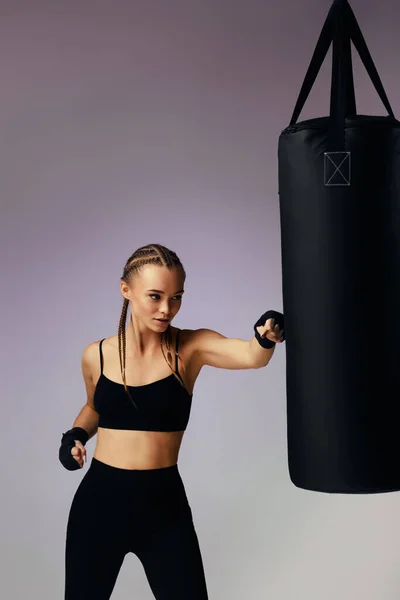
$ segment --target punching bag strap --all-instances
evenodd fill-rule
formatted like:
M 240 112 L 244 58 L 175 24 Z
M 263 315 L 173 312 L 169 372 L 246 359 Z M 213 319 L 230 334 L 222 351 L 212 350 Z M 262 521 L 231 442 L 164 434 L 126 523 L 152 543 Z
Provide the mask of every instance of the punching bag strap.
M 297 121 L 301 112 L 314 84 L 328 51 L 332 41 L 332 37 L 334 12 L 334 5 L 332 5 L 329 12 L 322 29 L 309 66 L 300 91 L 294 110 L 292 117 L 290 121 L 290 126 L 294 125 Z
M 318 41 L 290 121 L 290 126 L 295 125 L 314 84 L 332 42 L 333 40 L 333 62 L 332 83 L 336 84 L 331 88 L 331 115 L 334 121 L 341 119 L 341 115 L 332 114 L 332 110 L 342 112 L 334 100 L 333 94 L 338 92 L 337 101 L 342 93 L 342 103 L 345 97 L 345 116 L 356 113 L 353 74 L 351 59 L 351 46 L 349 42 L 353 41 L 355 47 L 379 96 L 390 116 L 394 119 L 394 115 L 379 76 L 353 12 L 347 0 L 334 0 L 325 22 Z M 345 88 L 337 89 L 340 80 L 342 80 Z M 341 71 L 335 69 L 335 64 L 340 66 Z
M 338 151 L 345 151 L 345 120 L 347 115 L 356 115 L 356 107 L 352 64 L 350 36 L 346 11 L 347 0 L 335 0 L 336 9 L 333 21 L 333 37 L 331 92 L 330 103 L 330 139 Z M 343 160 L 344 156 L 339 160 Z
M 376 90 L 390 117 L 395 118 L 390 104 L 386 94 L 382 83 L 360 28 L 350 5 L 346 2 L 347 17 L 349 21 L 349 28 L 351 32 L 351 38 L 356 49 L 367 72 Z

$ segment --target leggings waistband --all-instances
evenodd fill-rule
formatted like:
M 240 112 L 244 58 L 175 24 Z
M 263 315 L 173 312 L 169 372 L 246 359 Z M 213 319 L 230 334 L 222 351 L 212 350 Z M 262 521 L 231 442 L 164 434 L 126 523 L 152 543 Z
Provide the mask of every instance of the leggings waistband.
M 116 478 L 120 480 L 129 480 L 146 481 L 168 479 L 173 478 L 177 476 L 180 477 L 178 464 L 171 465 L 171 466 L 152 469 L 128 469 L 116 467 L 105 463 L 93 457 L 92 457 L 89 469 L 91 473 L 103 475 L 103 477 Z

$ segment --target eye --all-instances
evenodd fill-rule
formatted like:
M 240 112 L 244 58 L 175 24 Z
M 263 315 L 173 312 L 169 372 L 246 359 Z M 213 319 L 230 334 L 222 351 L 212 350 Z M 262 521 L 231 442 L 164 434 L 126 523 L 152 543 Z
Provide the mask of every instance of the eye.
M 150 298 L 156 301 L 157 299 L 158 301 L 160 297 L 159 294 L 153 294 L 149 295 Z M 177 301 L 181 301 L 182 299 L 182 295 L 178 295 L 178 296 L 173 297 L 177 299 Z

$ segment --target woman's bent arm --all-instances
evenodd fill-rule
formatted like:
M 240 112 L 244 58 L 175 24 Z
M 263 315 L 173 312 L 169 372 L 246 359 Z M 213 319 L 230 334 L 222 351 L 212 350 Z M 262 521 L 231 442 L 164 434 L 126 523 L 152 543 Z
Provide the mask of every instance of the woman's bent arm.
M 99 415 L 89 404 L 85 404 L 76 418 L 73 424 L 73 427 L 80 427 L 86 430 L 88 434 L 89 439 L 94 436 L 97 432 L 99 420 Z

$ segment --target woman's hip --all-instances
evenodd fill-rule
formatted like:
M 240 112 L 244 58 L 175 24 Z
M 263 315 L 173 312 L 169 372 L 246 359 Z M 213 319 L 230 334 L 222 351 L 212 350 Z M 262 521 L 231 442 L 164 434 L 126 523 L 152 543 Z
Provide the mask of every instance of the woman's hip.
M 140 545 L 164 531 L 170 531 L 182 526 L 193 527 L 193 519 L 186 493 L 177 465 L 165 468 L 146 471 L 121 470 L 94 459 L 75 493 L 68 516 L 67 533 L 68 549 L 83 543 L 96 547 L 121 545 L 128 548 L 132 545 Z
M 134 514 L 136 519 L 154 515 L 155 512 L 170 517 L 181 512 L 190 509 L 185 487 L 177 464 L 167 467 L 145 470 L 138 470 L 122 469 L 108 465 L 93 457 L 89 467 L 76 490 L 72 503 L 71 510 L 76 507 L 82 510 L 83 505 L 90 506 L 92 511 L 101 515 L 105 510 L 107 514 L 118 513 L 127 518 Z

